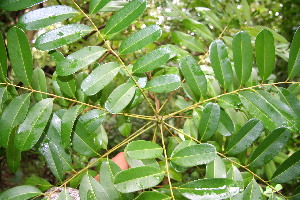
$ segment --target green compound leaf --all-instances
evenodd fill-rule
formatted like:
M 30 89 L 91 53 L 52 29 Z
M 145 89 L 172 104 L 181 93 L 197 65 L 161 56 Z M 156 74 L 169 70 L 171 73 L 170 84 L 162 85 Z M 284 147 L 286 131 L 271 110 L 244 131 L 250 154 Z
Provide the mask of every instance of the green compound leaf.
M 218 156 L 217 155 L 216 159 L 206 165 L 206 173 L 205 178 L 226 178 L 226 169 L 224 161 Z
M 164 75 L 158 76 L 152 79 L 146 84 L 145 89 L 152 92 L 157 93 L 169 92 L 177 89 L 180 87 L 181 81 L 179 76 L 175 74 L 166 74 L 168 75 Z
M 76 72 L 90 64 L 94 62 L 103 55 L 106 51 L 107 50 L 103 48 L 98 46 L 87 46 L 69 55 L 64 59 L 57 64 L 57 74 L 61 76 L 67 76 L 72 74 Z
M 8 67 L 7 62 L 7 56 L 6 47 L 1 33 L 0 35 L 0 80 L 4 81 L 6 79 Z
M 218 104 L 212 103 L 208 103 L 205 107 L 202 113 L 202 115 L 200 121 L 198 130 L 202 140 L 206 140 L 213 136 L 213 135 L 216 131 L 217 130 L 220 118 L 220 108 Z
M 79 13 L 79 12 L 71 7 L 62 5 L 54 5 L 56 6 L 51 6 L 34 10 L 26 13 L 20 17 L 18 21 L 17 26 L 23 29 L 28 30 L 35 30 L 46 27 L 46 26 L 59 22 L 63 21 Z
M 262 81 L 265 81 L 271 74 L 273 70 L 275 65 L 275 52 L 274 39 L 273 35 L 269 30 L 265 29 L 263 29 L 257 36 L 256 38 L 255 45 L 256 58 L 256 62 Z
M 81 89 L 85 94 L 89 96 L 93 95 L 97 93 L 110 83 L 118 73 L 121 67 L 118 63 L 110 62 L 99 66 L 95 69 L 92 72 L 89 76 L 84 79 L 81 85 Z
M 184 124 L 183 129 L 184 132 L 188 135 L 195 139 L 198 139 L 198 131 L 193 120 L 191 119 L 187 119 Z M 188 139 L 188 137 L 185 138 Z
M 47 86 L 45 74 L 43 70 L 39 68 L 36 68 L 33 72 L 32 88 L 35 90 L 40 91 L 46 93 L 47 93 Z M 42 93 L 34 92 L 33 95 L 36 101 L 41 101 L 43 99 L 47 98 L 47 95 Z
M 108 21 L 104 30 L 103 29 L 103 33 L 106 35 L 110 34 L 115 33 L 124 29 L 128 26 L 142 14 L 146 8 L 146 1 L 144 0 L 133 0 L 127 4 L 113 15 Z
M 294 35 L 292 43 L 290 49 L 290 51 L 288 63 L 288 79 L 292 79 L 293 78 L 300 73 L 300 29 L 299 26 L 295 34 Z
M 73 75 L 65 76 L 57 76 L 56 72 L 55 71 L 52 78 L 55 79 L 61 91 L 65 94 L 70 97 L 76 97 L 76 83 Z
M 19 80 L 25 84 L 26 86 L 30 86 L 32 80 L 33 68 L 33 63 L 31 51 L 29 43 L 26 35 L 23 30 L 20 29 L 16 27 L 10 28 L 7 34 L 7 46 L 11 64 L 14 71 Z
M 273 175 L 271 181 L 275 183 L 284 183 L 289 181 L 295 178 L 300 175 L 300 150 L 298 150 L 298 151 L 294 153 L 286 160 L 279 166 Z
M 242 174 L 236 166 L 232 165 L 228 171 L 226 177 L 237 182 L 240 188 L 244 188 L 244 180 Z
M 11 172 L 16 173 L 19 168 L 21 159 L 21 151 L 20 151 L 16 148 L 15 139 L 15 131 L 16 133 L 15 129 L 10 135 L 7 148 L 6 151 L 6 157 L 7 165 Z
M 49 119 L 52 112 L 53 101 L 52 97 L 47 99 L 41 100 L 41 101 L 37 103 L 30 109 L 26 118 L 23 123 L 19 126 L 15 139 L 16 145 L 19 150 L 24 151 L 31 149 L 37 142 L 42 134 L 47 124 Z
M 203 43 L 195 37 L 192 36 L 184 33 L 183 32 L 175 31 L 176 32 L 172 32 L 172 38 L 175 43 L 181 46 L 183 46 L 192 51 L 203 53 L 201 52 L 205 52 L 205 47 Z
M 137 200 L 154 200 L 152 199 L 159 200 L 168 200 L 172 198 L 162 193 L 153 191 L 146 191 L 142 193 L 136 198 L 134 199 Z
M 274 130 L 260 143 L 253 153 L 250 158 L 251 167 L 256 167 L 264 165 L 271 161 L 284 147 L 291 135 L 290 131 L 283 127 Z
M 13 0 L 4 0 L 0 2 L 0 9 L 2 9 L 8 11 L 15 11 L 20 10 L 31 7 L 32 6 L 36 4 L 42 3 L 43 2 L 47 0 L 17 0 L 19 1 Z
M 50 189 L 53 185 L 51 184 L 46 180 L 37 176 L 33 175 L 28 178 L 26 178 L 25 185 L 38 186 L 41 191 L 44 191 Z
M 65 187 L 60 193 L 57 199 L 58 200 L 73 200 L 73 198 L 72 197 L 66 189 Z
M 239 92 L 242 103 L 246 108 L 247 110 L 251 110 L 251 115 L 260 120 L 264 123 L 264 126 L 270 130 L 273 130 L 278 127 L 287 125 L 287 122 L 284 116 L 279 113 L 269 102 L 265 100 L 259 95 L 253 92 L 245 91 L 241 91 L 243 92 Z
M 199 96 L 204 96 L 206 95 L 207 87 L 207 81 L 203 72 L 197 62 L 193 58 L 192 56 L 184 56 L 180 61 L 180 68 L 183 75 L 184 76 L 189 87 L 192 91 L 194 93 Z
M 120 54 L 126 54 L 134 52 L 139 50 L 158 39 L 162 34 L 162 29 L 157 25 L 151 25 L 133 34 L 124 40 L 120 46 L 119 51 Z
M 251 75 L 252 69 L 253 58 L 252 53 L 252 48 L 251 39 L 247 32 L 241 31 L 234 36 L 232 43 L 234 66 L 237 76 L 238 80 L 239 78 L 240 85 L 244 85 L 247 82 Z
M 222 178 L 213 178 L 209 179 L 201 179 L 184 184 L 176 188 L 182 195 L 189 199 L 221 199 L 226 199 L 231 197 L 237 194 L 240 190 L 237 183 L 230 179 Z
M 241 105 L 241 101 L 239 97 L 235 94 L 227 94 L 222 96 L 217 99 L 220 106 L 221 107 L 225 109 L 228 108 L 238 108 L 239 105 Z
M 231 84 L 232 84 L 232 77 L 233 75 L 232 68 L 224 42 L 220 40 L 216 40 L 210 45 L 209 52 L 210 57 L 211 65 L 214 71 L 216 77 L 221 86 L 225 89 L 229 89 Z
M 115 176 L 114 183 L 117 190 L 123 193 L 128 193 L 137 191 L 153 187 L 159 184 L 162 180 L 165 174 L 164 172 L 157 168 L 146 166 L 141 166 L 143 167 L 138 167 L 125 170 L 120 172 Z
M 110 113 L 115 114 L 121 112 L 130 102 L 134 96 L 136 87 L 135 86 L 134 84 L 130 83 L 125 83 L 119 86 L 110 94 L 105 103 L 105 107 Z
M 63 54 L 59 51 L 55 50 L 51 50 L 53 51 L 49 51 L 48 53 L 55 62 L 58 63 L 64 59 L 65 58 Z
M 10 189 L 4 192 L 0 195 L 0 200 L 26 200 L 28 199 L 39 195 L 43 193 L 38 189 L 36 187 L 25 185 L 21 186 L 18 186 Z
M 184 26 L 189 30 L 197 34 L 197 35 L 210 42 L 214 40 L 214 38 L 211 32 L 207 26 L 201 23 L 191 19 L 184 19 L 183 22 Z
M 243 193 L 243 198 L 241 199 L 246 200 L 254 200 L 261 199 L 262 197 L 261 191 L 259 186 L 255 180 L 254 178 L 248 185 Z
M 113 182 L 116 174 L 121 171 L 120 167 L 115 163 L 112 161 L 108 159 L 106 161 L 102 162 L 100 169 L 101 179 L 101 183 L 103 187 L 111 199 L 119 199 L 121 196 L 120 192 L 116 190 L 116 189 Z
M 98 151 L 99 151 L 101 147 L 98 143 L 96 137 L 96 135 L 91 131 L 88 128 L 84 121 L 80 118 L 79 118 L 76 124 L 72 141 L 72 146 L 75 151 L 82 155 L 90 157 L 98 155 Z
M 82 200 L 96 200 L 101 199 L 106 200 L 110 200 L 110 198 L 103 187 L 102 186 L 102 185 L 91 176 L 86 174 L 83 178 L 80 184 L 79 190 L 80 198 Z M 91 199 L 90 196 L 93 196 Z
M 9 137 L 13 128 L 22 123 L 26 116 L 28 109 L 30 101 L 30 94 L 28 93 L 29 94 L 24 94 L 13 99 L 3 112 L 0 121 L 0 146 L 7 148 Z
M 205 21 L 210 22 L 214 27 L 220 29 L 218 30 L 223 30 L 223 25 L 221 21 L 211 9 L 204 7 L 197 7 L 195 8 L 200 14 L 201 15 L 205 18 Z
M 132 68 L 133 73 L 142 73 L 150 71 L 155 69 L 166 63 L 170 58 L 170 52 L 169 48 L 159 48 L 143 56 L 136 61 L 133 65 L 133 70 Z
M 75 121 L 77 117 L 83 109 L 83 106 L 81 105 L 77 105 L 70 108 L 70 109 L 65 112 L 62 118 L 61 125 L 61 137 L 64 148 L 69 147 L 70 143 L 71 135 Z
M 39 149 L 42 155 L 44 156 L 47 163 L 47 165 L 55 177 L 61 182 L 63 178 L 63 174 L 65 170 L 64 164 L 67 164 L 62 162 L 61 151 L 60 147 L 58 145 L 51 141 L 47 142 L 45 142 L 41 144 L 40 149 Z
M 191 167 L 203 164 L 206 164 L 212 161 L 216 158 L 216 150 L 214 146 L 213 145 L 202 143 L 204 144 L 198 144 L 185 147 L 184 148 L 179 150 L 171 156 L 170 160 L 177 165 L 184 167 Z
M 228 114 L 223 110 L 219 110 L 221 111 L 220 114 L 220 119 L 218 127 L 217 132 L 224 136 L 229 136 L 234 132 L 235 128 L 235 126 L 232 120 Z
M 89 12 L 90 14 L 94 14 L 99 11 L 107 4 L 112 0 L 91 0 L 89 6 Z
M 254 92 L 256 92 L 260 95 L 263 100 L 274 108 L 277 112 L 281 114 L 284 119 L 285 120 L 287 121 L 289 126 L 291 127 L 295 126 L 295 119 L 297 119 L 297 116 L 289 105 L 288 105 L 276 98 L 270 93 L 263 90 L 258 90 Z
M 80 39 L 92 31 L 93 29 L 85 25 L 81 24 L 68 24 L 70 25 L 63 26 L 45 33 L 41 35 L 36 39 L 35 46 L 38 49 L 46 51 L 56 49 L 64 45 L 72 43 Z
M 243 151 L 249 147 L 260 135 L 263 130 L 264 127 L 262 122 L 260 120 L 256 119 L 251 119 L 243 125 L 239 131 L 233 135 L 226 149 L 227 149 L 228 154 L 233 155 L 237 154 Z
M 147 159 L 156 158 L 162 155 L 163 151 L 163 148 L 157 144 L 150 141 L 138 140 L 139 141 L 134 141 L 128 144 L 126 148 L 126 152 L 125 153 L 132 158 L 141 160 L 143 159 Z

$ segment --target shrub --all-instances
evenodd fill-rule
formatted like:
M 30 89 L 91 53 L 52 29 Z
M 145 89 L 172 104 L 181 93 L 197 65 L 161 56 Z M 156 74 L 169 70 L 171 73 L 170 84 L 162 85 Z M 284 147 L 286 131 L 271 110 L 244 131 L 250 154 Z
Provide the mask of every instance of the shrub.
M 79 188 L 80 199 L 267 199 L 299 198 L 299 177 L 300 159 L 299 142 L 300 114 L 299 110 L 300 30 L 296 30 L 291 46 L 285 38 L 269 28 L 255 25 L 251 22 L 250 7 L 245 0 L 238 6 L 232 1 L 221 13 L 218 7 L 222 3 L 215 3 L 215 8 L 197 7 L 183 11 L 177 4 L 167 1 L 168 9 L 163 14 L 172 20 L 160 26 L 148 12 L 140 21 L 136 21 L 147 9 L 147 2 L 143 0 L 133 0 L 129 2 L 91 0 L 88 5 L 82 3 L 78 4 L 73 0 L 65 5 L 39 4 L 47 7 L 35 6 L 19 18 L 17 23 L 5 33 L 7 39 L 0 37 L 0 115 L 0 146 L 5 153 L 8 167 L 14 173 L 19 169 L 22 152 L 32 151 L 42 156 L 57 182 L 52 184 L 39 177 L 29 177 L 25 184 L 5 191 L 0 195 L 0 199 L 26 199 L 42 196 L 52 185 Z M 42 2 L 41 0 L 13 1 L 0 2 L 0 8 L 7 11 L 21 10 Z M 277 55 L 288 61 L 287 81 L 278 81 L 274 69 Z M 107 157 L 124 148 L 126 158 L 131 168 L 123 171 Z M 27 36 L 33 29 L 36 36 L 33 43 Z M 59 199 L 71 199 L 67 192 L 61 192 Z M 100 183 L 92 178 L 100 172 L 102 177 Z M 103 11 L 114 11 L 112 15 Z M 8 66 L 7 53 L 10 61 Z

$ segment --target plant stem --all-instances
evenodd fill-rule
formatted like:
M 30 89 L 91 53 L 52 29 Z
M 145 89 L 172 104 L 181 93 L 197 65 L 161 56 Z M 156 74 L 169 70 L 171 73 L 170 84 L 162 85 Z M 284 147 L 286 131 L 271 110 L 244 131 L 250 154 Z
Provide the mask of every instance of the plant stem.
M 172 185 L 170 177 L 169 167 L 168 162 L 168 158 L 166 150 L 165 142 L 164 142 L 163 127 L 162 129 L 163 123 L 161 123 L 160 126 L 160 131 L 162 139 L 163 150 L 165 159 L 165 163 L 167 174 L 168 181 L 170 189 L 171 197 L 174 200 L 175 200 L 172 188 Z

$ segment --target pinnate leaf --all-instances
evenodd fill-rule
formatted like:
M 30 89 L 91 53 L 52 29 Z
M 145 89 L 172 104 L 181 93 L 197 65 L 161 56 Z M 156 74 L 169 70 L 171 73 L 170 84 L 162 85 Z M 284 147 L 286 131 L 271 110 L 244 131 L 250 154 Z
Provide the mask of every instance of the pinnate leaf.
M 146 191 L 142 193 L 136 198 L 134 199 L 137 200 L 154 200 L 152 199 L 159 200 L 168 200 L 172 198 L 162 193 L 153 191 Z
M 35 47 L 38 49 L 46 51 L 56 49 L 64 45 L 72 43 L 80 39 L 92 31 L 93 29 L 88 26 L 81 24 L 68 24 L 70 25 L 63 26 L 45 33 L 41 35 L 36 39 L 35 43 Z
M 221 111 L 220 114 L 220 120 L 217 131 L 219 131 L 217 132 L 224 136 L 229 136 L 234 132 L 235 128 L 235 126 L 232 120 L 228 114 L 223 110 L 219 110 Z
M 11 0 L 0 1 L 0 8 L 7 11 L 15 11 L 24 9 L 43 2 L 47 0 L 17 0 L 19 1 Z
M 159 169 L 157 168 L 147 166 L 143 166 L 141 167 L 131 168 L 120 172 L 115 176 L 114 183 L 117 190 L 123 193 L 128 193 L 137 191 L 153 187 L 157 185 L 161 182 L 163 178 L 165 173 Z
M 201 53 L 205 51 L 205 47 L 202 41 L 198 40 L 196 37 L 183 33 L 184 32 L 174 31 L 176 32 L 172 32 L 172 38 L 175 43 L 179 45 L 183 46 L 192 51 L 199 52 Z
M 45 74 L 43 70 L 39 68 L 36 68 L 33 72 L 32 88 L 35 90 L 40 91 L 46 93 L 47 93 L 47 86 Z M 47 98 L 47 95 L 42 93 L 35 92 L 34 94 L 33 92 L 34 97 L 36 101 L 41 101 L 43 99 Z
M 130 102 L 134 96 L 135 92 L 135 85 L 131 83 L 124 83 L 118 87 L 110 94 L 105 103 L 105 107 L 109 112 L 114 114 L 117 113 L 121 112 Z
M 180 61 L 180 67 L 181 71 L 183 74 L 189 87 L 192 91 L 194 93 L 199 96 L 205 96 L 206 94 L 207 86 L 207 82 L 205 76 L 197 62 L 193 58 L 192 56 L 184 56 Z
M 251 145 L 260 135 L 263 130 L 264 127 L 262 122 L 260 120 L 256 119 L 252 119 L 247 122 L 243 126 L 238 132 L 233 135 L 226 149 L 227 149 L 227 151 L 230 155 L 234 155 L 239 153 L 243 151 Z
M 151 43 L 158 39 L 161 35 L 162 33 L 162 29 L 157 25 L 151 25 L 133 34 L 124 40 L 120 46 L 119 50 L 120 54 L 125 54 L 134 52 L 141 49 Z
M 184 19 L 183 22 L 184 26 L 189 30 L 195 33 L 204 39 L 209 41 L 210 42 L 214 40 L 214 38 L 211 32 L 207 26 L 203 24 L 192 19 L 191 19 L 187 18 L 189 19 Z
M 96 200 L 101 199 L 106 200 L 110 200 L 109 196 L 108 195 L 100 183 L 95 180 L 92 176 L 86 174 L 83 178 L 80 184 L 79 190 L 80 198 L 82 200 Z
M 8 67 L 7 62 L 7 56 L 6 47 L 1 33 L 0 35 L 0 80 L 4 81 L 6 79 Z
M 89 76 L 84 79 L 81 85 L 81 90 L 87 95 L 93 95 L 97 93 L 101 90 L 112 81 L 119 71 L 121 67 L 120 65 L 113 62 L 110 62 L 99 66 L 95 69 L 92 72 Z
M 7 34 L 7 46 L 11 64 L 14 71 L 19 80 L 25 84 L 25 85 L 30 86 L 32 80 L 33 68 L 33 61 L 30 47 L 29 42 L 26 35 L 23 30 L 20 29 L 16 27 L 10 28 Z
M 155 158 L 159 157 L 162 153 L 163 151 L 162 147 L 157 144 L 150 141 L 138 140 L 139 141 L 134 141 L 128 144 L 126 148 L 126 154 L 132 158 L 137 159 L 148 159 Z
M 79 13 L 79 12 L 71 7 L 63 5 L 54 5 L 56 6 L 51 6 L 34 10 L 26 13 L 20 17 L 17 24 L 20 28 L 28 30 L 35 30 L 46 27 L 46 26 L 59 22 L 63 21 Z
M 140 16 L 144 11 L 146 8 L 146 1 L 144 0 L 133 0 L 127 4 L 113 15 L 108 21 L 104 30 L 103 29 L 103 33 L 106 35 L 110 34 L 115 33 L 124 29 Z
M 289 130 L 283 127 L 274 130 L 260 143 L 253 153 L 250 158 L 250 162 L 252 167 L 256 167 L 264 165 L 271 161 L 283 148 L 284 146 L 287 142 L 291 135 Z
M 24 151 L 31 149 L 36 143 L 39 139 L 43 132 L 47 124 L 51 114 L 52 113 L 53 99 L 50 98 L 42 100 L 36 104 L 29 110 L 28 114 L 23 123 L 19 126 L 16 137 L 15 138 L 16 145 L 19 150 Z
M 132 68 L 133 73 L 142 73 L 153 70 L 159 67 L 164 64 L 169 60 L 170 56 L 170 52 L 169 48 L 163 47 L 165 48 L 160 48 L 153 51 L 143 56 L 136 61 L 133 65 L 133 70 Z
M 21 159 L 21 151 L 18 150 L 15 143 L 15 131 L 14 129 L 10 135 L 7 148 L 6 151 L 6 155 L 7 165 L 11 172 L 16 173 L 19 168 Z
M 256 118 L 262 121 L 263 122 L 265 127 L 271 130 L 273 130 L 278 127 L 282 126 L 286 126 L 287 122 L 285 117 L 278 112 L 269 102 L 264 99 L 259 95 L 253 92 L 246 91 L 242 91 L 240 92 L 239 92 L 242 103 L 246 108 L 247 109 L 251 111 L 250 114 L 251 115 Z
M 212 103 L 208 103 L 205 107 L 202 113 L 201 120 L 200 118 L 199 128 L 198 130 L 201 137 L 201 139 L 206 140 L 213 136 L 213 135 L 216 131 L 217 130 L 220 118 L 220 108 L 218 104 Z
M 67 76 L 72 74 L 92 63 L 102 56 L 105 52 L 106 51 L 104 48 L 97 46 L 87 46 L 69 55 L 64 59 L 57 64 L 57 74 L 60 76 Z
M 294 153 L 279 166 L 273 175 L 271 181 L 275 183 L 284 183 L 289 181 L 295 178 L 300 175 L 300 150 L 299 150 Z
M 245 32 L 243 31 L 239 31 L 234 37 L 232 43 L 234 66 L 237 76 L 241 85 L 245 84 L 251 76 L 253 59 L 252 52 L 252 48 L 251 39 L 249 35 Z
M 206 165 L 206 173 L 205 178 L 226 178 L 226 168 L 224 163 L 222 159 L 218 156 L 217 155 L 216 159 Z
M 292 79 L 293 78 L 300 73 L 300 28 L 299 26 L 295 34 L 294 35 L 292 43 L 290 49 L 290 51 L 288 63 L 288 79 Z
M 60 193 L 58 197 L 57 196 L 57 200 L 74 200 L 65 187 Z
M 210 57 L 211 65 L 214 71 L 216 77 L 221 86 L 225 89 L 229 89 L 229 88 L 232 83 L 232 77 L 233 75 L 232 68 L 225 45 L 222 40 L 216 40 L 210 45 L 209 52 Z
M 254 200 L 261 199 L 262 196 L 259 185 L 257 183 L 254 178 L 248 185 L 243 193 L 243 198 L 241 199 L 246 200 Z
M 38 189 L 36 187 L 25 185 L 22 186 L 17 186 L 8 190 L 7 190 L 0 195 L 0 200 L 24 200 L 29 199 L 31 198 L 39 195 L 43 193 Z
M 65 148 L 69 146 L 70 144 L 71 135 L 75 121 L 77 117 L 83 109 L 83 106 L 81 105 L 77 105 L 75 106 L 74 106 L 65 112 L 62 118 L 61 125 L 61 136 L 63 144 L 63 145 Z
M 30 94 L 28 93 L 29 94 L 24 94 L 17 97 L 11 101 L 2 114 L 0 121 L 0 146 L 7 148 L 9 137 L 13 128 L 22 123 L 26 116 L 28 109 L 30 101 Z
M 229 198 L 235 195 L 239 192 L 240 188 L 239 188 L 237 183 L 230 179 L 222 178 L 212 178 L 210 179 L 201 179 L 186 183 L 186 184 L 181 185 L 177 188 L 175 189 L 177 190 L 184 196 L 189 199 L 195 200 L 198 199 L 224 199 Z
M 214 146 L 209 144 L 204 143 L 202 144 L 198 144 L 185 147 L 184 148 L 179 150 L 171 156 L 170 160 L 177 165 L 184 167 L 191 167 L 203 164 L 206 164 L 212 161 L 216 158 L 216 150 Z
M 257 36 L 256 38 L 255 45 L 256 58 L 256 62 L 262 81 L 265 81 L 271 74 L 274 68 L 275 60 L 275 53 L 274 38 L 272 33 L 268 30 L 267 29 L 263 29 Z
M 105 5 L 111 1 L 112 0 L 91 0 L 90 2 L 89 9 L 89 13 L 92 14 L 93 14 L 101 10 Z
M 88 128 L 88 124 L 86 124 L 84 119 L 80 117 L 76 123 L 76 124 L 72 141 L 73 148 L 74 150 L 82 155 L 91 157 L 94 156 L 98 155 L 98 151 L 99 151 L 101 147 L 96 138 L 96 135 Z
M 113 182 L 116 174 L 121 171 L 120 167 L 115 163 L 112 161 L 108 159 L 106 161 L 102 162 L 100 169 L 101 179 L 101 184 L 111 199 L 119 199 L 121 194 L 116 189 Z
M 164 75 L 158 76 L 152 79 L 146 84 L 145 89 L 155 93 L 159 93 L 168 92 L 178 89 L 180 86 L 181 81 L 179 76 L 175 74 L 166 74 L 168 75 Z

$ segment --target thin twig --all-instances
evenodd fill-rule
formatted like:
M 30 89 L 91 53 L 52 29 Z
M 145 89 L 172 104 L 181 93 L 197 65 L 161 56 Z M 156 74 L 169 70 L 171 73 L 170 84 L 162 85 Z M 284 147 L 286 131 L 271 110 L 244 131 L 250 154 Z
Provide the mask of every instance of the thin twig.
M 168 158 L 166 150 L 165 142 L 164 142 L 163 127 L 162 129 L 163 123 L 161 123 L 160 126 L 160 131 L 162 139 L 163 150 L 165 159 L 165 163 L 167 175 L 169 185 L 171 196 L 172 199 L 175 200 L 172 188 L 172 184 L 171 182 L 169 169 Z

